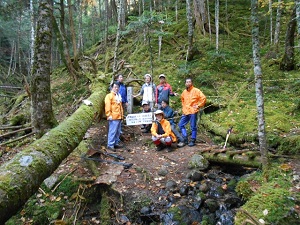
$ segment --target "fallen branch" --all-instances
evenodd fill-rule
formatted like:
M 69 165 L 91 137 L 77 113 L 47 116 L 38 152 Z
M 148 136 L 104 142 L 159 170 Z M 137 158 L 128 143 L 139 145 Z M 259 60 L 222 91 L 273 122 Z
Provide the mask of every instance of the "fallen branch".
M 2 135 L 0 135 L 0 139 L 4 137 L 10 136 L 19 132 L 23 131 L 32 130 L 33 129 L 32 125 L 31 127 L 26 127 L 21 129 L 6 133 Z
M 18 129 L 30 126 L 30 124 L 26 124 L 24 125 L 13 126 L 11 125 L 4 125 L 0 126 L 0 130 L 5 130 L 14 129 Z
M 32 133 L 27 134 L 12 140 L 5 142 L 0 144 L 0 146 L 2 146 L 12 143 L 16 141 L 18 141 L 25 138 L 30 136 L 36 133 L 34 132 L 30 132 Z

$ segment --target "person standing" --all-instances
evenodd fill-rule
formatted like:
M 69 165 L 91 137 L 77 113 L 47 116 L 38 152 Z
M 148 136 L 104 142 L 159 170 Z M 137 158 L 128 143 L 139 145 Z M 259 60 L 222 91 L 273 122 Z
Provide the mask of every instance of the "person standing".
M 151 110 L 152 109 L 153 109 L 155 98 L 155 94 L 156 86 L 152 81 L 152 76 L 149 74 L 144 74 L 145 82 L 142 86 L 139 93 L 137 95 L 133 95 L 134 99 L 135 98 L 141 95 L 142 95 L 142 102 L 149 102 Z
M 117 82 L 119 85 L 119 94 L 121 95 L 122 99 L 122 104 L 123 110 L 127 112 L 128 101 L 127 98 L 127 90 L 126 86 L 123 82 L 124 79 L 122 74 L 119 74 L 117 78 Z
M 168 152 L 172 151 L 171 144 L 172 146 L 172 142 L 176 142 L 178 140 L 177 139 L 173 132 L 172 133 L 170 122 L 164 118 L 164 114 L 162 110 L 157 110 L 154 112 L 156 120 L 152 123 L 151 129 L 152 139 L 153 142 L 156 146 L 156 150 L 159 151 L 163 150 L 166 146 L 167 148 L 167 152 Z
M 177 147 L 181 147 L 185 146 L 184 139 L 180 133 L 176 128 L 176 124 L 174 118 L 175 114 L 173 110 L 169 105 L 169 102 L 167 100 L 163 100 L 161 103 L 161 108 L 164 113 L 164 117 L 169 121 L 171 125 L 171 129 L 172 131 L 175 135 L 179 141 L 179 144 L 178 142 Z
M 108 149 L 115 152 L 115 148 L 118 148 L 123 147 L 120 142 L 121 126 L 121 124 L 123 117 L 122 99 L 120 94 L 119 93 L 119 84 L 116 82 L 112 84 L 111 92 L 105 96 L 105 112 L 107 119 L 109 123 L 108 127 L 109 126 L 107 138 L 107 149 Z
M 177 96 L 178 94 L 172 91 L 172 88 L 170 84 L 166 82 L 166 78 L 164 74 L 160 74 L 159 77 L 160 84 L 156 87 L 156 102 L 155 106 L 159 109 L 161 109 L 161 104 L 162 100 L 166 100 L 169 101 L 169 96 Z
M 197 134 L 197 115 L 200 109 L 200 108 L 204 106 L 206 102 L 206 97 L 199 89 L 194 87 L 191 78 L 187 78 L 185 81 L 185 85 L 186 89 L 182 92 L 181 96 L 182 108 L 182 115 L 180 121 L 178 125 L 183 137 L 186 144 L 191 147 L 195 145 Z M 188 142 L 188 136 L 187 131 L 185 127 L 190 121 L 191 137 L 189 144 Z

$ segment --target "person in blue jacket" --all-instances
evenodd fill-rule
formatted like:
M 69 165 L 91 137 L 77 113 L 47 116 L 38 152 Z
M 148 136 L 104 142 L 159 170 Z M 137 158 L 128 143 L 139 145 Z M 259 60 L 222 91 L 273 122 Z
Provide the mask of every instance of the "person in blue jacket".
M 126 86 L 123 82 L 123 78 L 124 79 L 122 74 L 119 74 L 117 78 L 117 82 L 119 85 L 119 95 L 120 93 L 122 100 L 122 104 L 124 114 L 126 112 L 127 112 L 128 101 L 127 98 L 127 90 Z
M 165 119 L 166 119 L 170 122 L 172 131 L 175 135 L 177 138 L 179 142 L 177 145 L 177 147 L 181 147 L 185 146 L 184 140 L 182 136 L 178 130 L 176 128 L 176 124 L 174 120 L 174 118 L 175 114 L 173 110 L 169 105 L 169 101 L 167 100 L 162 100 L 161 105 L 161 109 L 164 113 Z

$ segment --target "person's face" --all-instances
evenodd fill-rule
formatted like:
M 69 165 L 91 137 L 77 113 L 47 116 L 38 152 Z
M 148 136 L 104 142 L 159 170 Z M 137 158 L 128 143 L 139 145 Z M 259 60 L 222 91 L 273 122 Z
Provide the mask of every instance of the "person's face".
M 163 108 L 167 107 L 167 103 L 163 101 L 161 103 L 162 108 Z
M 150 83 L 151 80 L 149 76 L 146 76 L 145 78 L 145 82 L 148 83 Z
M 114 84 L 112 88 L 113 92 L 118 93 L 119 90 L 119 86 L 116 84 Z
M 150 105 L 148 104 L 147 104 L 143 105 L 143 107 L 144 111 L 148 111 L 150 109 Z
M 188 88 L 192 86 L 192 81 L 189 79 L 187 79 L 185 83 L 186 88 Z
M 165 83 L 165 79 L 166 78 L 163 77 L 159 78 L 160 82 L 160 84 L 161 84 Z
M 155 115 L 157 120 L 159 121 L 162 120 L 163 116 L 162 114 L 157 114 Z
M 123 81 L 123 76 L 119 75 L 121 76 L 118 76 L 118 81 L 122 83 Z

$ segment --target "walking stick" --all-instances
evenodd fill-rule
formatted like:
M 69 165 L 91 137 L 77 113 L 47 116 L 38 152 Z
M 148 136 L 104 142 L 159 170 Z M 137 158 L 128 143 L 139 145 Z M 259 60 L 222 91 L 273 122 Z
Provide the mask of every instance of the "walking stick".
M 226 147 L 227 142 L 231 132 L 232 132 L 233 127 L 230 127 L 227 131 L 227 133 L 225 143 L 223 147 L 224 150 Z

